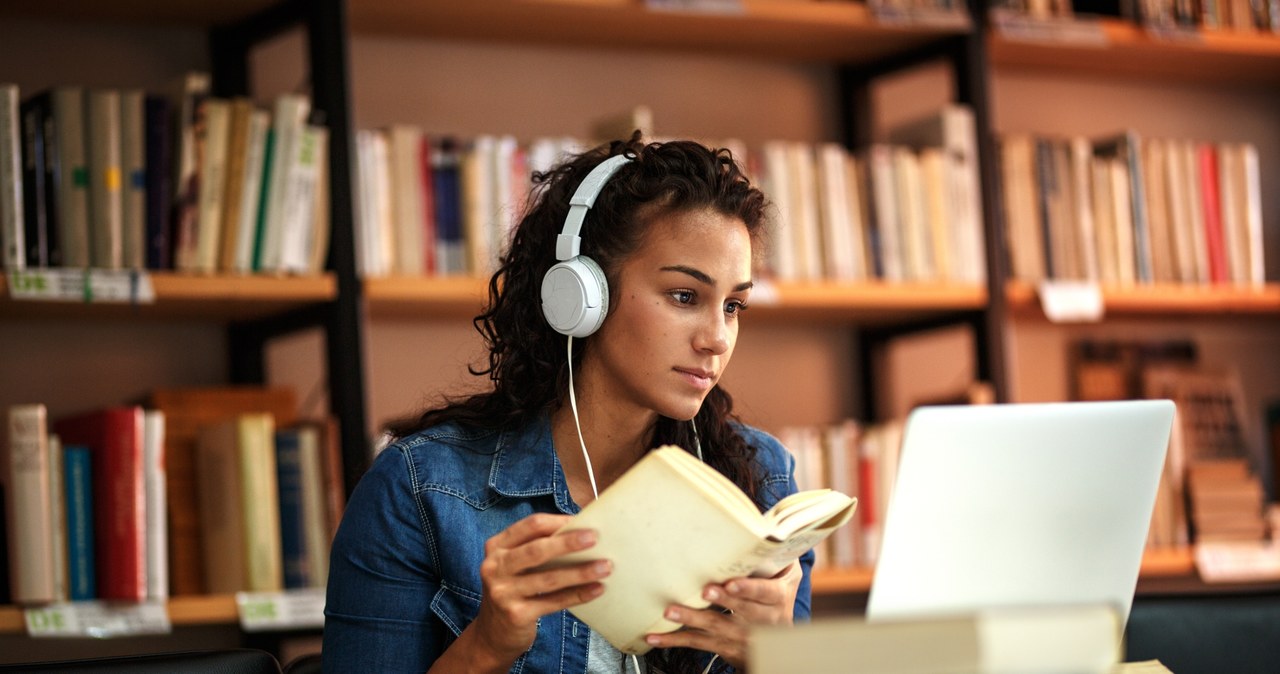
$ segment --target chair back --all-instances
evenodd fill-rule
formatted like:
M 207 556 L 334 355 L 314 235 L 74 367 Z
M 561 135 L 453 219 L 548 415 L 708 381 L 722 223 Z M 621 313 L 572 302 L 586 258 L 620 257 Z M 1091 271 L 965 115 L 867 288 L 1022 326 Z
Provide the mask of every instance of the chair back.
M 0 673 L 18 672 L 74 674 L 281 674 L 281 669 L 274 656 L 264 651 L 253 649 L 225 649 L 220 650 L 181 652 L 112 657 L 25 664 L 0 665 Z

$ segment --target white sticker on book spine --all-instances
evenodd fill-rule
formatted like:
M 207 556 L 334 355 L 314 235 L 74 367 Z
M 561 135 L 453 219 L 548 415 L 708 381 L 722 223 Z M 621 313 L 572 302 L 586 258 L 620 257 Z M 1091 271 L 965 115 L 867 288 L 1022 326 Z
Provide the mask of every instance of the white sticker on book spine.
M 1096 283 L 1068 281 L 1046 281 L 1040 285 L 1039 292 L 1042 307 L 1047 318 L 1054 323 L 1081 322 L 1096 322 L 1102 319 L 1104 312 L 1104 302 L 1100 286 Z
M 146 271 L 134 270 L 119 270 L 50 268 L 44 269 L 11 270 L 8 277 L 9 293 L 13 299 L 24 300 L 99 303 L 153 303 L 156 297 L 150 275 Z
M 247 632 L 279 630 L 321 628 L 324 622 L 325 588 L 308 588 L 274 592 L 240 592 L 235 595 L 241 628 Z
M 170 633 L 172 629 L 166 603 L 162 601 L 135 603 L 113 603 L 98 601 L 60 603 L 24 610 L 24 616 L 28 635 L 34 637 L 82 637 L 103 638 Z

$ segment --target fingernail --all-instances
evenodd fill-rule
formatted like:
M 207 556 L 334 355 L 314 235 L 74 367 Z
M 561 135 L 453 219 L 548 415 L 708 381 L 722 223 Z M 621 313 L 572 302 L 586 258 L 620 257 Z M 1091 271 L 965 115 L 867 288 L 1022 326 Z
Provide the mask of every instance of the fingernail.
M 645 640 L 650 646 L 659 646 L 661 643 L 661 638 L 655 635 L 648 635 Z
M 609 574 L 611 565 L 607 560 L 602 560 L 594 563 L 592 567 L 593 573 L 598 576 L 603 576 Z
M 667 608 L 666 615 L 667 619 L 675 621 L 679 620 L 681 616 L 681 613 L 679 609 L 674 607 Z
M 708 588 L 704 594 L 705 598 L 710 601 L 717 601 L 720 597 L 720 593 L 718 589 L 711 587 L 713 588 Z
M 583 530 L 575 533 L 574 543 L 581 547 L 591 546 L 595 541 L 596 537 L 595 532 L 590 530 Z
M 734 581 L 731 581 L 725 586 L 727 591 L 731 594 L 736 594 L 741 590 L 740 584 Z
M 588 589 L 588 595 L 591 597 L 595 597 L 601 595 L 605 589 L 603 585 L 594 585 Z

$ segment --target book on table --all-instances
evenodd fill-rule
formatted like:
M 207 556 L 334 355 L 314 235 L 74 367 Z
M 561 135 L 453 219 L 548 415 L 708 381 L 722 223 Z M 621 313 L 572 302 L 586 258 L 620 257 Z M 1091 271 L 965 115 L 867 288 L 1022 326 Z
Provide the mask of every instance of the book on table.
M 641 654 L 650 649 L 643 639 L 648 634 L 674 631 L 681 626 L 664 618 L 664 610 L 673 603 L 701 609 L 711 604 L 701 597 L 705 585 L 745 576 L 770 577 L 779 572 L 851 519 L 858 500 L 831 489 L 808 490 L 786 496 L 765 512 L 725 476 L 679 447 L 667 446 L 654 449 L 573 518 L 562 530 L 593 529 L 598 533 L 596 546 L 558 559 L 557 565 L 607 558 L 613 565 L 612 573 L 602 581 L 606 590 L 599 597 L 570 609 L 572 613 L 623 652 Z

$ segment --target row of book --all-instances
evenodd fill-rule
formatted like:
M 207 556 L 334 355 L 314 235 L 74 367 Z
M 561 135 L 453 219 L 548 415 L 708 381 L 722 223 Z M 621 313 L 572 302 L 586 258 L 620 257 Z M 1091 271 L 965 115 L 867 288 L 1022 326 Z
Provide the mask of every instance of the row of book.
M 879 556 L 881 526 L 895 480 L 904 424 L 898 421 L 864 425 L 849 419 L 840 423 L 826 426 L 788 426 L 779 430 L 778 437 L 796 459 L 795 476 L 799 490 L 830 488 L 858 499 L 858 506 L 853 520 L 835 532 L 815 549 L 815 568 L 872 568 Z
M 6 269 L 49 267 L 176 270 L 197 273 L 316 273 L 323 268 L 328 242 L 327 128 L 313 122 L 309 98 L 288 93 L 277 98 L 272 113 L 258 108 L 250 99 L 212 97 L 210 78 L 206 73 L 188 73 L 165 96 L 134 89 L 91 89 L 61 85 L 24 98 L 16 85 L 0 85 L 0 242 Z
M 993 9 L 1020 14 L 1037 20 L 1066 19 L 1086 15 L 1102 15 L 1124 17 L 1146 28 L 1159 31 L 1208 29 L 1247 32 L 1280 32 L 1280 0 L 1202 0 L 1198 3 L 1175 0 L 1000 0 Z
M 771 200 L 776 227 L 763 272 L 779 280 L 849 282 L 867 280 L 980 283 L 985 276 L 980 188 L 973 114 L 966 106 L 949 105 L 934 115 L 894 130 L 889 142 L 855 154 L 838 145 L 774 141 L 752 151 L 736 140 L 712 144 L 729 147 Z M 357 132 L 357 232 L 359 269 L 364 276 L 485 274 L 491 273 L 530 194 L 532 173 L 549 169 L 565 155 L 587 147 L 586 141 L 547 137 L 522 146 L 514 137 L 484 135 L 468 140 L 429 137 L 415 126 L 403 124 Z
M 1000 154 L 1007 242 L 1014 277 L 1033 282 L 1044 280 L 1087 280 L 1109 285 L 1164 283 L 1260 286 L 1265 283 L 1263 228 L 1258 150 L 1249 143 L 1219 143 L 1143 138 L 1133 131 L 1094 141 L 1082 137 L 1056 138 L 1011 133 L 1001 139 Z
M 8 452 L 2 465 L 7 553 L 0 558 L 9 567 L 0 586 L 0 603 L 36 604 L 97 599 L 134 602 L 176 595 L 260 591 L 323 586 L 327 577 L 328 549 L 343 506 L 342 470 L 332 423 L 297 423 L 290 409 L 279 427 L 271 411 L 236 411 L 232 408 L 269 408 L 288 398 L 273 390 L 179 389 L 156 392 L 150 405 L 100 408 L 51 422 L 44 404 L 15 405 L 8 409 Z

